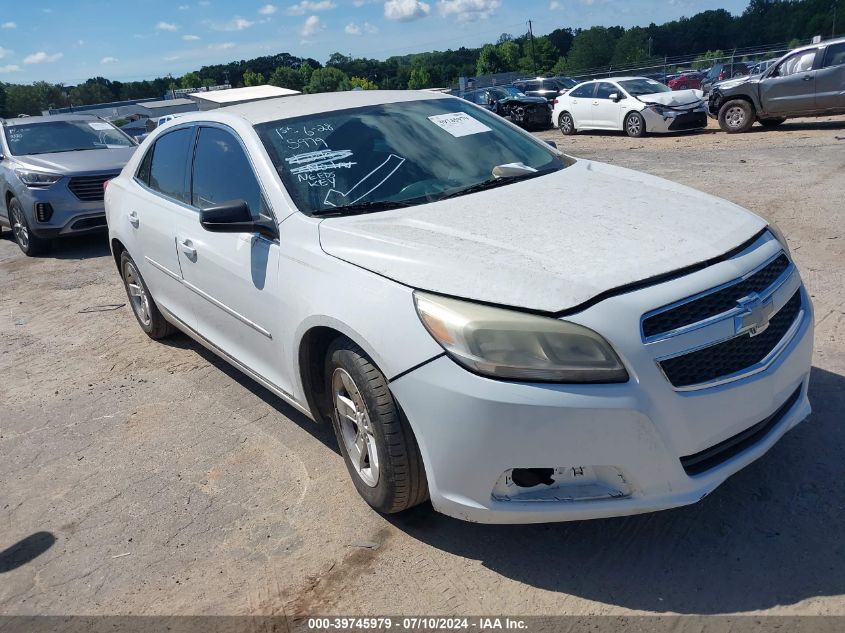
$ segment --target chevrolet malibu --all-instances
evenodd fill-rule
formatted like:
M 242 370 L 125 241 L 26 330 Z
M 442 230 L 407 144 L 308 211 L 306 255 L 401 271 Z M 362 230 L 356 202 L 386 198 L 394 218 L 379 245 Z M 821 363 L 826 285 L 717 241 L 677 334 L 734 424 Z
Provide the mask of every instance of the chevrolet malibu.
M 183 116 L 154 131 L 107 189 L 105 202 L 112 251 L 140 328 L 155 340 L 181 329 L 315 421 L 331 421 L 354 487 L 380 513 L 399 512 L 430 498 L 435 510 L 477 522 L 523 523 L 594 518 L 640 513 L 695 503 L 734 473 L 758 458 L 810 413 L 807 392 L 813 333 L 812 307 L 783 237 L 773 225 L 734 204 L 645 174 L 569 157 L 491 113 L 460 99 L 433 93 L 357 91 L 269 100 Z

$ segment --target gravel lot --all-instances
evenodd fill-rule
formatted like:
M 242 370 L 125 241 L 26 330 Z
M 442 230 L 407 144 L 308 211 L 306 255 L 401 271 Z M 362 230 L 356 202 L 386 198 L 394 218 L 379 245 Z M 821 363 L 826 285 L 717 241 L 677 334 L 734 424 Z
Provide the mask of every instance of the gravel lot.
M 632 518 L 536 526 L 479 526 L 439 516 L 426 506 L 386 519 L 371 511 L 355 493 L 328 427 L 316 425 L 182 335 L 158 344 L 143 336 L 128 307 L 104 308 L 127 301 L 104 239 L 69 240 L 44 259 L 25 259 L 5 231 L 0 246 L 0 552 L 29 536 L 26 548 L 0 553 L 0 614 L 491 614 L 756 613 L 845 614 L 845 346 L 845 118 L 790 122 L 777 130 L 730 137 L 715 130 L 689 136 L 635 139 L 608 133 L 564 138 L 555 130 L 540 134 L 571 154 L 650 172 L 727 198 L 778 222 L 787 235 L 817 308 L 816 350 L 810 394 L 815 413 L 767 454 L 696 506 Z M 15 560 L 42 553 L 19 567 Z

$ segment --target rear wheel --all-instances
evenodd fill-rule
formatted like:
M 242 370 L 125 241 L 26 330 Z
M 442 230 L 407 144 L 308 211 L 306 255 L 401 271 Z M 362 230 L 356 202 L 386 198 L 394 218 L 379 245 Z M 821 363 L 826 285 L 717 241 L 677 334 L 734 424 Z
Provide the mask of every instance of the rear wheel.
M 625 130 L 629 137 L 638 138 L 644 136 L 646 131 L 644 118 L 637 112 L 632 112 L 626 117 L 624 126 Z
M 760 119 L 759 121 L 762 126 L 766 128 L 774 128 L 782 124 L 787 120 L 784 118 L 771 118 L 769 119 Z
M 136 319 L 144 332 L 151 338 L 156 340 L 167 337 L 176 331 L 175 327 L 166 320 L 159 310 L 138 270 L 137 265 L 125 250 L 120 256 L 120 269 L 129 301 Z
M 718 118 L 721 129 L 729 134 L 746 132 L 751 128 L 755 120 L 754 110 L 751 104 L 747 101 L 739 99 L 735 99 L 725 103 L 720 107 Z
M 558 122 L 558 126 L 560 130 L 563 135 L 571 135 L 575 134 L 576 130 L 574 120 L 571 115 L 571 114 L 567 112 L 563 112 L 559 117 Z
M 382 513 L 396 513 L 421 503 L 429 496 L 422 460 L 416 440 L 408 423 L 392 396 L 385 377 L 362 350 L 347 338 L 340 338 L 329 347 L 326 359 L 326 388 L 331 397 L 333 426 L 343 458 L 357 491 L 371 507 Z
M 28 256 L 36 256 L 48 252 L 51 246 L 51 242 L 33 234 L 30 228 L 20 202 L 15 197 L 11 197 L 8 207 L 9 215 L 9 219 L 15 241 L 23 253 Z

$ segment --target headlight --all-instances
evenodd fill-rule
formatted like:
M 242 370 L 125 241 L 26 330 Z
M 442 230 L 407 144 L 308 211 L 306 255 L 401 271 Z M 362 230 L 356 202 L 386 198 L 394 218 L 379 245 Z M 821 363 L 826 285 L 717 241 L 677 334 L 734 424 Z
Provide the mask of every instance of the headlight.
M 15 173 L 20 180 L 27 186 L 32 187 L 46 187 L 52 185 L 61 179 L 61 175 L 42 172 L 15 169 Z
M 648 104 L 647 108 L 657 113 L 658 114 L 664 114 L 668 109 L 668 108 L 662 105 L 656 104 Z
M 430 333 L 454 360 L 473 371 L 491 377 L 515 380 L 570 383 L 603 383 L 628 381 L 628 373 L 607 341 L 590 329 L 573 323 L 419 292 L 414 292 L 415 305 L 422 322 Z
M 780 229 L 771 221 L 768 226 L 769 230 L 778 242 L 780 243 L 788 257 L 792 260 L 791 252 L 786 239 L 784 235 Z

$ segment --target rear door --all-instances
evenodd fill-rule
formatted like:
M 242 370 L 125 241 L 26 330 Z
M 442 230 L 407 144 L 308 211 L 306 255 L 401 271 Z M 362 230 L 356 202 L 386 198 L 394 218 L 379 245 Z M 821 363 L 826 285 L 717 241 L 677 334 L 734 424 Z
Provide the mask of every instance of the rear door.
M 587 83 L 571 91 L 564 97 L 567 105 L 567 109 L 570 113 L 575 121 L 575 128 L 593 127 L 592 106 L 594 91 L 595 93 L 596 83 Z
M 157 303 L 186 324 L 193 327 L 194 319 L 190 299 L 182 283 L 182 273 L 177 252 L 176 236 L 181 229 L 196 222 L 196 213 L 189 207 L 188 169 L 195 130 L 191 125 L 169 131 L 159 137 L 143 158 L 135 177 L 136 187 L 129 187 L 121 211 L 127 213 L 125 218 L 140 250 L 131 253 Z
M 807 112 L 813 112 L 816 108 L 816 71 L 814 67 L 817 49 L 813 49 L 796 53 L 786 58 L 777 65 L 774 70 L 759 82 L 761 104 L 766 114 L 787 114 Z
M 845 110 L 845 42 L 829 45 L 825 51 L 820 67 L 816 74 L 816 110 Z
M 282 291 L 279 287 L 279 242 L 256 233 L 217 233 L 204 230 L 198 222 L 199 210 L 231 201 L 246 201 L 254 217 L 273 217 L 264 192 L 243 144 L 231 129 L 224 126 L 204 123 L 198 132 L 192 170 L 192 203 L 195 215 L 194 224 L 183 229 L 176 238 L 186 287 L 190 289 L 196 318 L 196 329 L 203 337 L 253 371 L 285 391 L 290 391 L 289 379 L 284 370 L 286 364 L 279 361 L 282 356 L 280 325 L 283 321 Z

